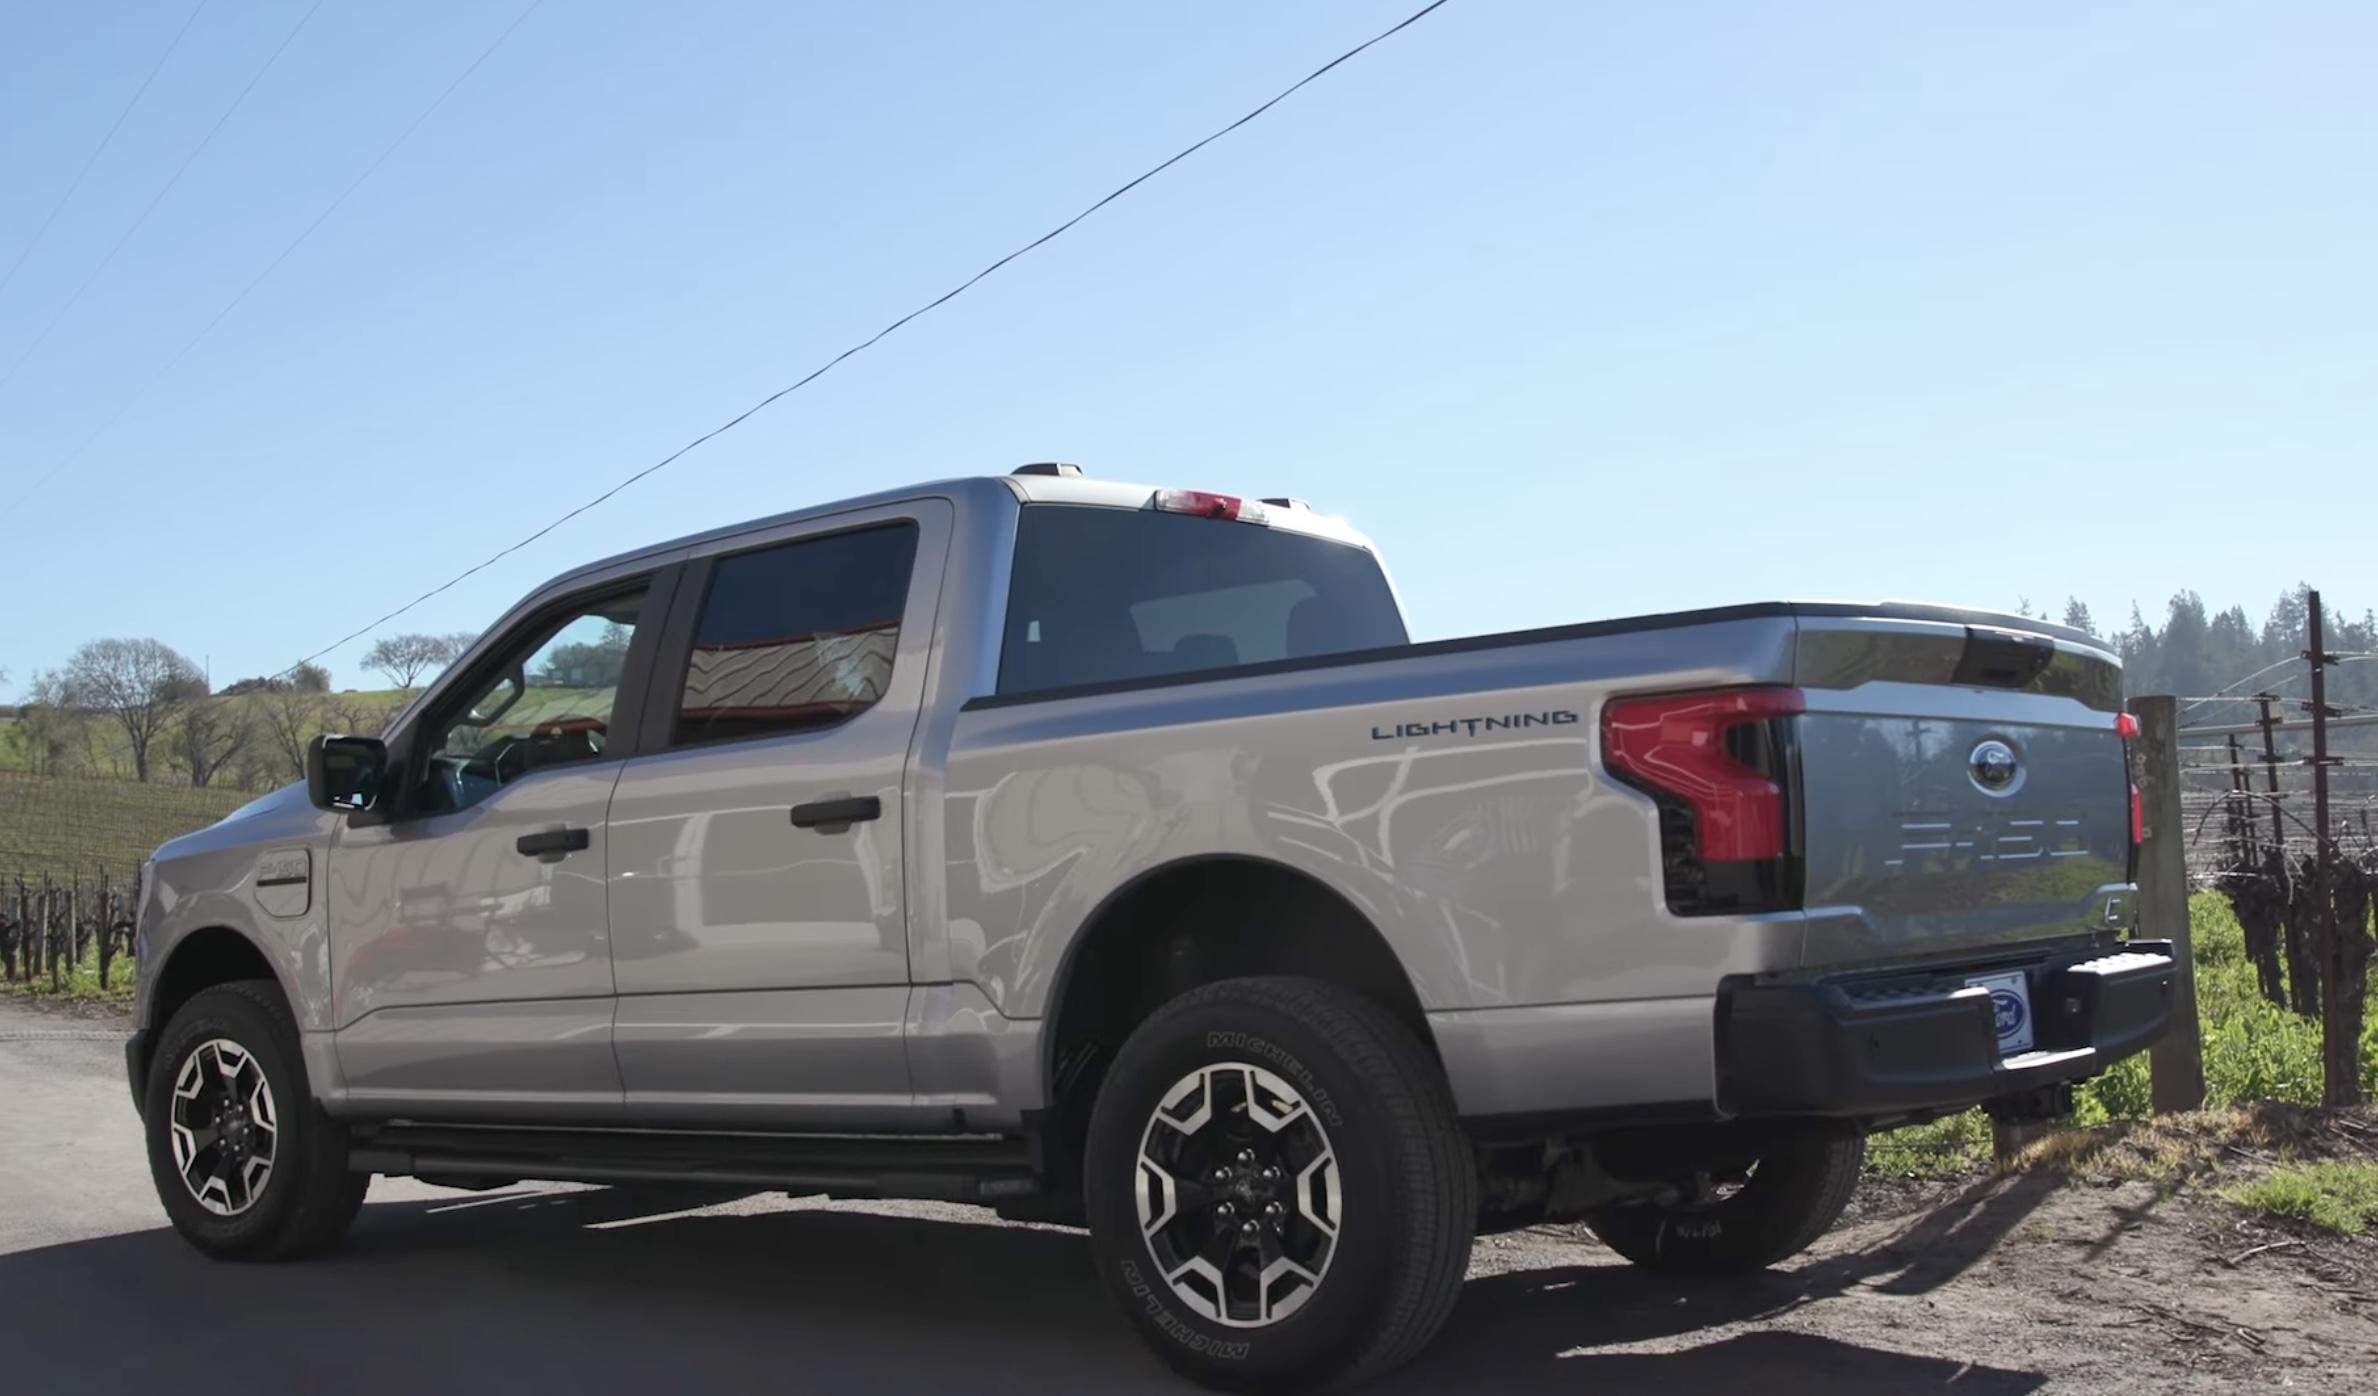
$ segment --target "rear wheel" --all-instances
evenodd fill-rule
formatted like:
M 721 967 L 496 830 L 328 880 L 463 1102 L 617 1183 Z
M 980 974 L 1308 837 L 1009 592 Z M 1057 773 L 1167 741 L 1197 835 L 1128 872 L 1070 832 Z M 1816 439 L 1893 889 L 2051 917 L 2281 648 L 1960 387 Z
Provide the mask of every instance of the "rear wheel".
M 175 1230 L 199 1249 L 219 1258 L 290 1259 L 329 1247 L 342 1236 L 361 1204 L 370 1176 L 348 1171 L 345 1131 L 316 1107 L 303 1070 L 296 1028 L 276 985 L 266 981 L 236 981 L 202 990 L 181 1007 L 162 1032 L 147 1079 L 143 1114 L 153 1181 Z
M 1200 1382 L 1230 1390 L 1308 1390 L 1374 1375 L 1414 1355 L 1442 1325 L 1462 1284 L 1477 1207 L 1472 1161 L 1440 1069 L 1410 1031 L 1377 1003 L 1322 981 L 1280 977 L 1226 980 L 1185 993 L 1152 1015 L 1125 1043 L 1100 1089 L 1089 1126 L 1084 1198 L 1100 1273 L 1150 1344 L 1167 1363 Z
M 1833 1225 L 1856 1187 L 1864 1151 L 1863 1138 L 1853 1133 L 1811 1132 L 1777 1142 L 1744 1167 L 1719 1178 L 1704 1174 L 1694 1179 L 1690 1195 L 1674 1203 L 1631 1202 L 1603 1208 L 1588 1219 L 1603 1243 L 1636 1265 L 1681 1273 L 1732 1274 L 1764 1268 L 1803 1250 Z

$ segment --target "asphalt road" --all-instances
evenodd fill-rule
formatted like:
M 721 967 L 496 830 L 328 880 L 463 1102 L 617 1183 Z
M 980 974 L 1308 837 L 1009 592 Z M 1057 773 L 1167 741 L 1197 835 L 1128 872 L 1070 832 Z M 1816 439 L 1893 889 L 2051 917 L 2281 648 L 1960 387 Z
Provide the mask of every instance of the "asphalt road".
M 1187 1391 L 1140 1348 L 1096 1285 L 1078 1232 L 1000 1224 L 976 1209 L 927 1205 L 804 1203 L 754 1198 L 689 1212 L 646 1212 L 609 1189 L 525 1189 L 471 1195 L 381 1180 L 345 1248 L 323 1260 L 281 1265 L 213 1264 L 177 1241 L 153 1198 L 110 1024 L 63 1019 L 0 999 L 0 1389 L 33 1393 L 157 1391 L 181 1396 L 319 1389 L 345 1393 L 755 1391 L 818 1393 Z M 1376 1391 L 1822 1393 L 1833 1396 L 1952 1388 L 1960 1396 L 2038 1391 L 2043 1378 L 1950 1353 L 1925 1356 L 1922 1332 L 1886 1347 L 1762 1322 L 1798 1307 L 1801 1296 L 1779 1277 L 1709 1291 L 1649 1282 L 1586 1241 L 1528 1234 L 1484 1242 L 1457 1314 L 1432 1352 Z

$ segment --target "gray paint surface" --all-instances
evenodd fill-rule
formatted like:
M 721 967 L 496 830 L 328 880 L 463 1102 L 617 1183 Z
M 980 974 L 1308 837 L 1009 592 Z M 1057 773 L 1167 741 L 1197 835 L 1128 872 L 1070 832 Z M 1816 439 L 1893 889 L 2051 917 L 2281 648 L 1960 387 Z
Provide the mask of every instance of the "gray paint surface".
M 721 530 L 581 569 L 531 594 L 472 651 L 484 655 L 517 622 L 576 591 L 856 521 L 916 519 L 922 536 L 892 677 L 883 702 L 842 727 L 795 737 L 664 752 L 542 773 L 459 815 L 370 827 L 330 817 L 285 791 L 159 851 L 141 917 L 141 954 L 151 967 L 192 931 L 223 926 L 258 943 L 299 1009 L 318 1092 L 336 1112 L 795 1128 L 927 1129 L 962 1109 L 968 1128 L 1009 1128 L 1042 1103 L 1051 994 L 1096 909 L 1148 871 L 1218 855 L 1261 860 L 1315 879 L 1357 909 L 1394 953 L 1426 1011 L 1466 1114 L 1714 1099 L 1711 1003 L 1720 979 L 2100 932 L 2128 849 L 2112 658 L 2069 631 L 2001 616 L 1893 604 L 1778 604 L 1199 675 L 1188 680 L 1018 702 L 970 703 L 993 693 L 1014 519 L 1028 501 L 1142 508 L 1150 491 L 1106 482 L 1002 478 L 944 483 Z M 1654 802 L 1604 770 L 1598 714 L 1617 695 L 1756 683 L 1802 686 L 1802 812 L 1811 912 L 1679 918 L 1665 908 Z M 1971 626 L 2030 634 L 2054 652 L 2036 692 L 1956 686 L 1954 656 Z M 877 795 L 885 817 L 834 835 L 789 826 L 790 805 L 843 793 Z M 2005 739 L 2025 757 L 2024 785 L 2000 797 L 1971 787 L 1967 755 L 1981 738 Z M 550 864 L 516 855 L 512 836 L 560 821 L 593 829 L 591 847 Z M 257 900 L 255 868 L 311 853 L 309 905 Z M 1301 510 L 1275 510 L 1275 525 L 1367 548 L 1358 533 Z M 391 730 L 397 744 L 451 679 L 435 684 Z M 1531 723 L 1487 731 L 1468 719 L 1523 716 Z M 1945 823 L 1949 850 L 1909 849 Z

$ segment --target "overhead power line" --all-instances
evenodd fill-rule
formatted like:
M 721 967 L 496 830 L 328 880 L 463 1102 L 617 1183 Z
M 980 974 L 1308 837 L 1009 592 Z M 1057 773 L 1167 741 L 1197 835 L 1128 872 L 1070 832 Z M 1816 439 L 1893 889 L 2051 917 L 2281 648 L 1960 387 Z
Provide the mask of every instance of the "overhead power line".
M 488 45 L 289 242 L 142 385 L 124 397 L 112 413 L 46 471 L 18 492 L 15 502 L 18 507 L 74 463 L 134 407 L 303 244 L 457 91 L 543 2 L 532 0 Z
M 4 389 L 51 335 L 175 187 L 186 172 L 219 133 L 322 5 L 322 0 L 317 0 L 288 32 L 200 140 L 175 168 L 174 172 L 102 258 L 0 378 L 0 389 Z
M 1433 0 L 1413 13 L 1325 63 L 1239 117 L 1127 181 L 1046 232 L 1003 255 L 957 285 L 903 315 L 710 430 L 468 568 L 361 627 L 324 646 L 281 672 L 286 674 L 368 634 L 544 536 L 753 417 L 916 320 L 950 302 L 1016 260 L 1049 243 L 1110 204 L 1224 136 L 1261 117 L 1291 95 L 1443 6 L 1448 0 Z
M 167 46 L 144 77 L 56 202 L 0 278 L 0 293 L 4 293 L 24 263 L 74 196 L 158 75 L 180 46 L 199 14 L 206 8 L 210 0 L 199 0 L 186 17 Z
M 2218 689 L 2214 695 L 2190 700 L 2179 711 L 2184 712 L 2204 704 L 2221 701 L 2262 676 L 2291 664 L 2301 662 L 2301 656 L 2289 656 L 2257 670 Z

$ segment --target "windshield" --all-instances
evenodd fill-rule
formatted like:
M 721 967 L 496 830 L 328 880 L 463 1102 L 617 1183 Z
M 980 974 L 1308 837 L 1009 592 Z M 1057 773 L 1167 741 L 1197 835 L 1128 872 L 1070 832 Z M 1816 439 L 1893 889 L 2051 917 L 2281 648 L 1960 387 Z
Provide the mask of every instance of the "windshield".
M 1164 676 L 1403 644 L 1408 633 L 1377 559 L 1363 548 L 1280 529 L 1146 510 L 1042 504 L 1023 507 L 1019 522 L 999 680 L 1001 694 Z

